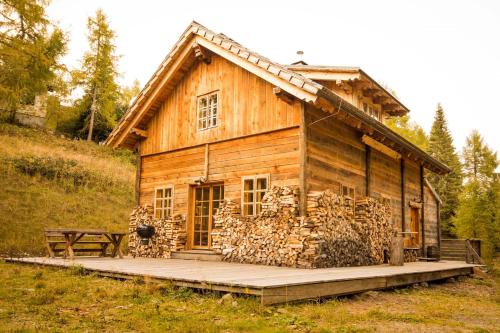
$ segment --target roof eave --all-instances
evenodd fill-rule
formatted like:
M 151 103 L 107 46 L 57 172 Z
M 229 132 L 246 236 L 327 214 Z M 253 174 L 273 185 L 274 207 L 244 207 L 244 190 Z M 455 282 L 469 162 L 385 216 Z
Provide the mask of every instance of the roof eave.
M 418 157 L 428 169 L 439 174 L 446 174 L 452 171 L 450 168 L 441 162 L 432 157 L 421 149 L 393 131 L 382 123 L 372 118 L 327 88 L 323 88 L 318 94 L 322 97 L 327 100 L 335 106 L 340 106 L 340 109 L 350 116 L 356 119 L 362 123 L 378 132 L 389 140 L 395 143 L 401 148 L 414 154 Z

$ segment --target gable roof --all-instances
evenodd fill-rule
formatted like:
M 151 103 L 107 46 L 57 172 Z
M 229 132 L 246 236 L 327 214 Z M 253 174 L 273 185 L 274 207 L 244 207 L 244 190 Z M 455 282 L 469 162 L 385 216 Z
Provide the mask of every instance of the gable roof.
M 384 112 L 392 116 L 399 116 L 407 114 L 410 110 L 390 92 L 371 77 L 359 67 L 337 66 L 327 66 L 309 65 L 305 63 L 295 63 L 286 67 L 289 69 L 295 71 L 312 80 L 327 81 L 333 81 L 340 85 L 343 82 L 355 83 L 360 86 L 365 97 L 375 97 L 380 100 Z
M 274 62 L 250 50 L 223 34 L 216 34 L 193 20 L 140 93 L 104 143 L 110 146 L 133 148 L 138 140 L 137 132 L 145 129 L 148 122 L 161 105 L 163 100 L 196 60 L 194 49 L 202 48 L 220 56 L 274 85 L 298 99 L 314 106 L 326 112 L 336 112 L 336 117 L 402 154 L 403 156 L 416 160 L 432 171 L 442 174 L 451 171 L 447 166 L 436 160 L 411 143 L 394 132 L 378 121 L 372 118 L 324 86 L 284 66 Z

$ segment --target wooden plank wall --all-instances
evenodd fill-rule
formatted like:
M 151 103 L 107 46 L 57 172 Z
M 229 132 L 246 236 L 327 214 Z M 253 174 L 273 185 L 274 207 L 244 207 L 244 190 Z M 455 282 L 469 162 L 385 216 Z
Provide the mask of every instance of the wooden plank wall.
M 328 114 L 311 107 L 306 107 L 307 136 L 306 183 L 309 190 L 324 190 L 329 189 L 338 192 L 340 184 L 347 185 L 355 188 L 357 197 L 366 195 L 366 149 L 361 140 L 362 134 L 356 130 L 342 123 L 334 117 L 325 118 Z M 401 206 L 401 184 L 400 161 L 392 158 L 375 149 L 371 149 L 370 197 L 390 199 L 393 210 L 393 221 L 396 227 L 401 230 L 402 211 Z M 410 201 L 420 202 L 420 166 L 412 160 L 405 160 L 405 230 L 409 229 L 411 218 Z M 437 221 L 435 217 L 436 207 L 434 202 L 434 207 L 425 208 L 425 228 L 431 235 L 425 237 L 427 245 L 436 240 Z M 435 218 L 428 220 L 426 219 L 433 214 Z
M 371 196 L 377 198 L 386 198 L 391 200 L 393 221 L 398 229 L 401 230 L 401 188 L 400 165 L 400 161 L 392 158 L 372 148 L 371 157 Z
M 356 193 L 360 195 L 365 195 L 365 145 L 361 142 L 360 134 L 350 127 L 342 123 L 333 117 L 326 118 L 326 113 L 309 106 L 306 109 L 307 135 L 307 147 L 306 180 L 309 190 L 321 190 L 330 189 L 338 192 L 340 184 L 347 185 L 355 188 Z
M 141 147 L 143 155 L 163 152 L 186 147 L 259 133 L 299 125 L 300 121 L 300 102 L 296 101 L 290 104 L 279 98 L 274 94 L 272 85 L 247 71 L 216 55 L 212 55 L 212 62 L 208 65 L 202 62 L 195 63 L 167 97 L 159 111 L 154 115 L 147 128 L 148 136 L 143 142 Z M 219 111 L 219 127 L 203 131 L 197 131 L 196 124 L 197 97 L 217 90 L 220 92 Z
M 433 245 L 438 245 L 439 241 L 438 240 L 438 203 L 436 199 L 429 188 L 426 185 L 424 188 L 425 211 L 424 209 L 425 221 L 425 240 L 426 246 Z
M 225 198 L 240 202 L 241 182 L 243 176 L 262 174 L 270 174 L 271 185 L 281 186 L 286 185 L 299 186 L 299 154 L 298 149 L 299 127 L 276 131 L 268 133 L 215 143 L 209 145 L 208 181 L 213 182 L 224 181 Z M 154 187 L 169 185 L 174 185 L 174 214 L 188 214 L 188 200 L 190 183 L 196 178 L 204 175 L 205 159 L 205 145 L 154 155 L 142 157 L 141 186 L 141 204 L 152 204 Z

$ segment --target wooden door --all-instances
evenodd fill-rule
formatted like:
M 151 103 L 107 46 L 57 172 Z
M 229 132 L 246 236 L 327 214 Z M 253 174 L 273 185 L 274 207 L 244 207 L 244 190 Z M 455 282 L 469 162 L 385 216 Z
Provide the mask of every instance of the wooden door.
M 213 226 L 213 217 L 224 198 L 224 189 L 223 184 L 214 184 L 210 185 L 195 186 L 193 190 L 192 215 L 190 232 L 191 248 L 198 249 L 211 249 L 211 233 Z
M 420 209 L 418 208 L 412 207 L 411 210 L 411 214 L 410 231 L 412 232 L 410 236 L 410 246 L 415 248 L 420 246 L 419 245 L 419 240 L 420 218 Z

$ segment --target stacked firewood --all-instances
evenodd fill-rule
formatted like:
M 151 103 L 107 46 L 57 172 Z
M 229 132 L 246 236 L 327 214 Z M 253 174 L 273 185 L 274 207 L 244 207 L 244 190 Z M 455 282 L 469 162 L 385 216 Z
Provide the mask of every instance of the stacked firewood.
M 353 198 L 340 196 L 330 191 L 307 193 L 307 217 L 297 217 L 298 207 L 298 190 L 287 187 L 274 187 L 264 196 L 261 215 L 254 217 L 241 217 L 237 203 L 225 201 L 215 217 L 215 228 L 212 234 L 213 247 L 224 256 L 222 260 L 270 265 L 308 268 L 341 266 L 380 264 L 388 253 L 392 228 L 390 221 L 390 207 L 374 199 L 368 198 L 362 200 L 355 206 Z
M 418 249 L 404 249 L 404 262 L 415 262 L 417 261 L 418 253 Z
M 164 219 L 159 219 L 153 218 L 153 211 L 152 206 L 148 205 L 143 207 L 138 207 L 134 209 L 130 217 L 129 228 L 129 252 L 132 256 L 137 257 L 166 258 L 170 258 L 171 252 L 184 249 L 186 241 L 186 236 L 185 220 L 181 215 L 177 215 Z M 137 226 L 141 224 L 152 225 L 155 229 L 155 234 L 150 238 L 148 246 L 140 243 L 140 238 L 136 231 Z
M 297 190 L 287 187 L 273 187 L 264 197 L 262 201 L 262 213 L 256 217 L 241 217 L 239 213 L 239 205 L 227 199 L 221 206 L 215 218 L 214 229 L 212 233 L 212 248 L 223 255 L 224 260 L 229 261 L 281 266 L 293 266 L 297 259 L 298 246 L 302 247 L 298 239 L 295 243 L 291 236 L 298 234 L 299 221 L 296 216 L 298 209 Z
M 391 218 L 391 208 L 389 204 L 385 204 L 378 200 L 373 198 L 365 198 L 356 200 L 355 211 L 355 224 L 362 241 L 369 247 L 369 252 L 370 264 L 380 264 L 387 262 L 391 246 L 391 239 L 395 230 Z

